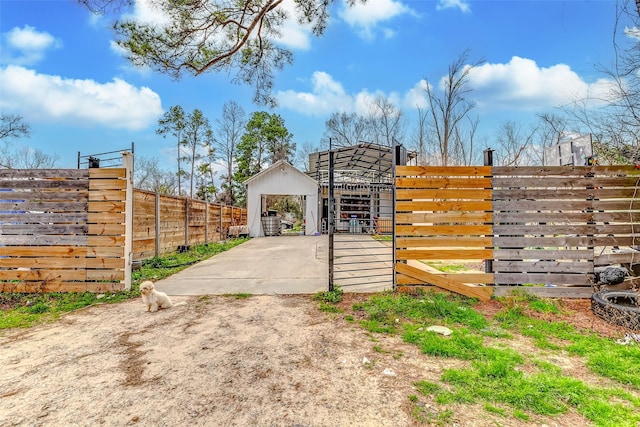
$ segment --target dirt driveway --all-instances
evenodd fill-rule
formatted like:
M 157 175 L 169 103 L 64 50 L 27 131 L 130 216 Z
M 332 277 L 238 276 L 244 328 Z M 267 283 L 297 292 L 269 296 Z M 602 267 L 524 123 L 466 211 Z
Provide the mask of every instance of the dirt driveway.
M 413 424 L 407 409 L 408 395 L 415 393 L 411 384 L 431 370 L 439 371 L 413 348 L 393 338 L 383 337 L 375 343 L 360 327 L 317 310 L 317 303 L 306 296 L 256 296 L 246 299 L 217 296 L 174 297 L 175 307 L 155 313 L 146 313 L 140 299 L 118 304 L 95 306 L 67 315 L 58 322 L 29 329 L 7 331 L 0 339 L 0 426 L 120 426 L 129 425 L 162 426 L 192 425 L 213 426 L 404 426 Z M 374 352 L 374 345 L 393 348 L 404 355 L 399 359 L 392 353 Z

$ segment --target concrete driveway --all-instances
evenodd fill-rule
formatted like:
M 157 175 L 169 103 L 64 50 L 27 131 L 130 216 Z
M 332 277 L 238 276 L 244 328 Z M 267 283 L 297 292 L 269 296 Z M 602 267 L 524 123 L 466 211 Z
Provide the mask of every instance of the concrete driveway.
M 235 294 L 240 293 L 263 294 L 311 294 L 328 289 L 328 235 L 319 236 L 284 236 L 253 238 L 242 244 L 210 258 L 156 283 L 157 289 L 171 295 Z

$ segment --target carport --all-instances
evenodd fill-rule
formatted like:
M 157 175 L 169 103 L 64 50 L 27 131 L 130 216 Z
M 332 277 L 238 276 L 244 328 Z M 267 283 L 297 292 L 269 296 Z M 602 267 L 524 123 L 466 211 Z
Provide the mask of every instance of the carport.
M 263 195 L 295 195 L 304 197 L 305 235 L 314 235 L 318 230 L 318 186 L 315 180 L 297 169 L 284 160 L 280 160 L 271 166 L 248 179 L 245 183 L 247 190 L 247 223 L 251 237 L 264 237 L 265 233 L 262 226 L 261 218 L 266 209 L 263 205 Z

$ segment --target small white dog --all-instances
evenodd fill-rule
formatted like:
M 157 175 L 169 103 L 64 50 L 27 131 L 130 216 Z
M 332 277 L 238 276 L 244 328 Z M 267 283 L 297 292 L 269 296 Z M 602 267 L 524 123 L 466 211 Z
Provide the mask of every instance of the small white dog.
M 140 284 L 140 290 L 143 302 L 147 306 L 147 311 L 156 312 L 160 308 L 164 309 L 172 307 L 173 304 L 167 294 L 159 291 L 155 290 L 154 284 L 150 281 L 146 281 Z

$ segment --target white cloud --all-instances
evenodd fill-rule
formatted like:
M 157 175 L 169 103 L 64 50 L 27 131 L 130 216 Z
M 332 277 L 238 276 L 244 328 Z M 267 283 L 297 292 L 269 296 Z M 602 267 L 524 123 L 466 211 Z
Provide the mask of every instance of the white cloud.
M 364 39 L 371 40 L 375 38 L 375 34 L 381 22 L 387 21 L 404 14 L 416 14 L 411 9 L 400 2 L 395 0 L 369 0 L 365 3 L 358 2 L 354 5 L 350 7 L 345 5 L 339 12 L 339 16 L 353 28 L 355 28 L 359 36 Z M 381 28 L 380 30 L 385 38 L 393 36 L 394 32 L 385 28 Z
M 404 108 L 409 109 L 415 109 L 419 108 L 423 109 L 428 107 L 428 101 L 426 91 L 428 84 L 426 80 L 422 79 L 412 88 L 406 93 L 403 100 L 403 104 Z
M 412 109 L 418 107 L 423 108 L 426 104 L 424 89 L 427 83 L 423 80 L 411 89 L 403 96 L 395 92 L 387 94 L 380 90 L 370 91 L 365 88 L 355 93 L 347 93 L 342 84 L 326 72 L 316 71 L 311 77 L 312 87 L 311 92 L 298 92 L 291 90 L 277 92 L 278 106 L 306 115 L 324 117 L 336 112 L 356 113 L 365 116 L 375 112 L 371 110 L 376 98 L 383 97 L 397 107 Z
M 29 121 L 54 121 L 86 126 L 98 125 L 108 128 L 138 130 L 152 125 L 163 112 L 159 95 L 146 87 L 137 88 L 118 78 L 109 83 L 99 83 L 92 80 L 66 79 L 58 76 L 46 75 L 18 66 L 0 67 L 0 91 L 3 95 L 0 99 L 0 107 L 4 110 L 17 110 Z
M 469 3 L 464 0 L 439 0 L 435 10 L 455 9 L 455 8 L 459 9 L 462 13 L 470 13 L 471 9 Z
M 317 71 L 313 73 L 311 80 L 312 84 L 312 92 L 296 92 L 292 90 L 281 91 L 276 94 L 278 102 L 281 107 L 302 113 L 315 116 L 321 116 L 336 112 L 348 112 L 353 110 L 354 101 L 352 96 L 348 95 L 341 84 L 335 81 L 332 76 L 324 72 Z
M 594 99 L 605 99 L 609 94 L 610 85 L 604 78 L 593 83 L 587 83 L 567 65 L 559 64 L 548 67 L 539 67 L 534 60 L 514 56 L 507 64 L 484 64 L 473 69 L 469 74 L 469 86 L 475 90 L 470 95 L 478 101 L 478 106 L 496 109 L 514 108 L 520 110 L 532 110 L 560 106 L 579 99 L 589 98 Z
M 63 45 L 61 42 L 50 34 L 45 32 L 38 31 L 33 27 L 26 25 L 22 28 L 15 27 L 8 32 L 4 34 L 5 46 L 3 56 L 7 56 L 10 58 L 2 58 L 5 61 L 20 65 L 30 65 L 36 63 L 42 59 L 47 50 L 59 48 Z

